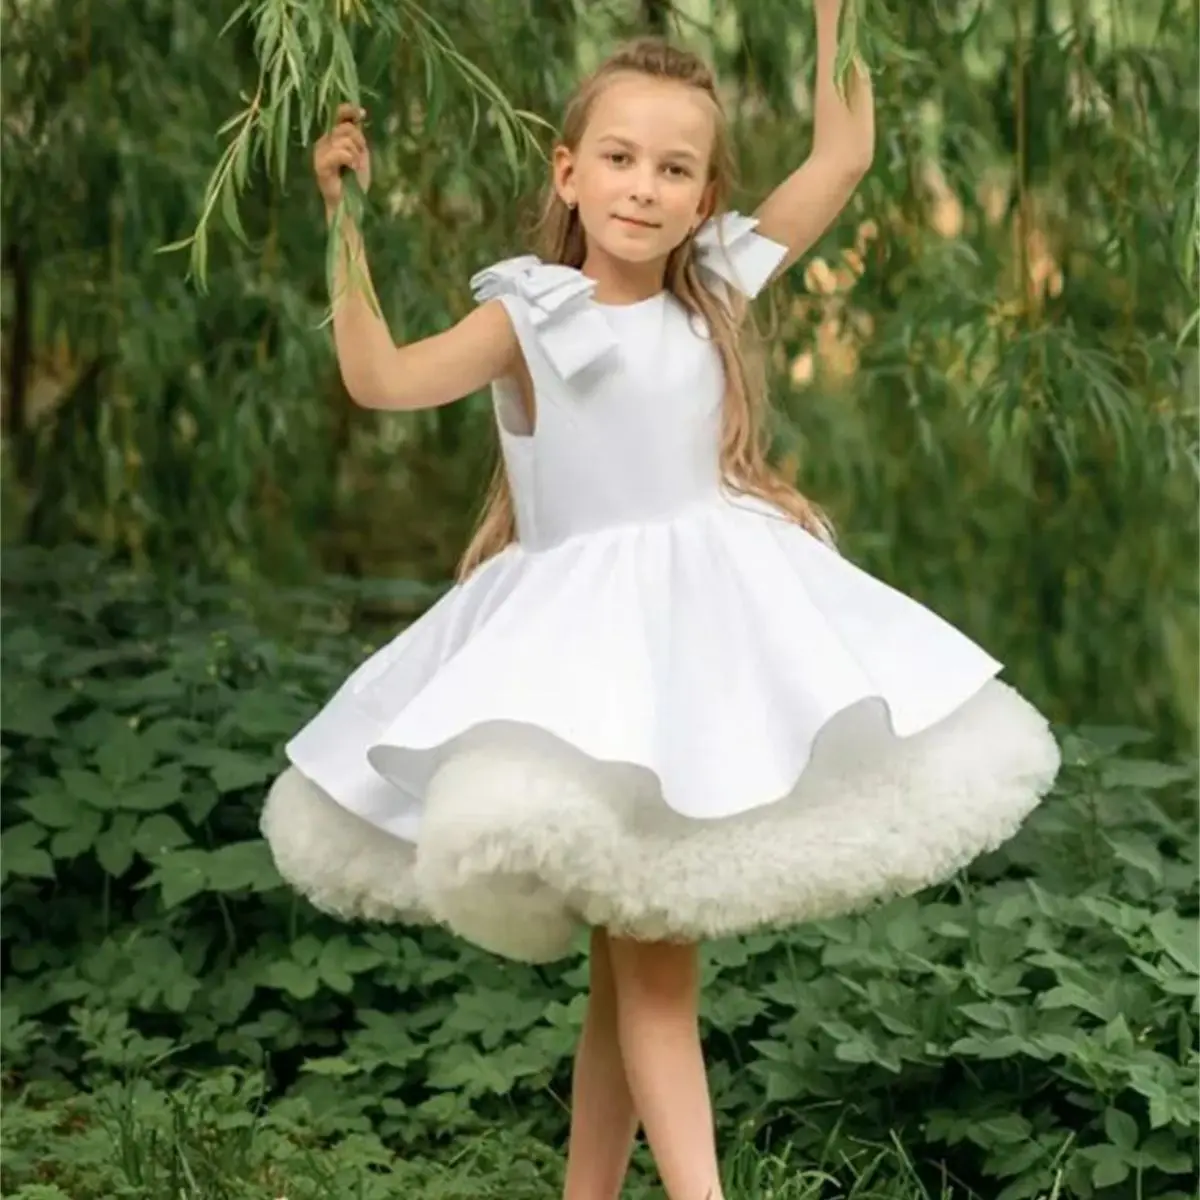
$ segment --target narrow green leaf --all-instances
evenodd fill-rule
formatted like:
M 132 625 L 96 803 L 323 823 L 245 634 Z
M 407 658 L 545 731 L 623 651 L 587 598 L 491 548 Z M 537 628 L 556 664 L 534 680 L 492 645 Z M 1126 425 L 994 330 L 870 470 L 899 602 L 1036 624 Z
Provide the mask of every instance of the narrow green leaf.
M 281 185 L 286 181 L 288 158 L 290 147 L 291 92 L 285 89 L 279 99 L 276 116 L 275 146 L 276 154 L 276 179 Z
M 237 200 L 237 191 L 233 174 L 227 176 L 221 188 L 220 199 L 220 209 L 222 217 L 230 230 L 238 241 L 244 245 L 248 245 L 248 239 L 240 218 Z

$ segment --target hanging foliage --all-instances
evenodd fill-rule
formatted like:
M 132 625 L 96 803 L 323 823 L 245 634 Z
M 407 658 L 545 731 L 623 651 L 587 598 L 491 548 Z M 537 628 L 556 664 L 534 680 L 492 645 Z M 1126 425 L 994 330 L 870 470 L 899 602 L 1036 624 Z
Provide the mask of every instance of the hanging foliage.
M 255 161 L 278 186 L 286 185 L 293 144 L 308 146 L 332 125 L 339 103 L 362 107 L 365 97 L 354 43 L 368 37 L 378 49 L 391 43 L 409 43 L 420 55 L 425 85 L 424 104 L 437 111 L 446 103 L 446 86 L 455 84 L 455 100 L 470 109 L 472 143 L 480 134 L 481 118 L 486 118 L 487 133 L 496 138 L 510 169 L 517 171 L 526 152 L 536 146 L 531 132 L 532 114 L 514 109 L 503 90 L 459 50 L 443 25 L 416 1 L 355 0 L 245 0 L 220 32 L 224 35 L 241 23 L 250 28 L 257 76 L 252 93 L 243 93 L 244 106 L 219 129 L 227 143 L 205 189 L 202 210 L 193 235 L 164 249 L 189 248 L 191 273 L 202 286 L 207 279 L 209 234 L 217 214 L 244 245 L 248 242 L 239 211 L 239 200 L 247 186 Z M 363 217 L 363 196 L 355 181 L 350 181 L 338 212 L 360 223 Z
M 6 520 L 11 535 L 50 544 L 84 539 L 161 570 L 311 579 L 328 572 L 444 581 L 474 518 L 495 444 L 483 398 L 402 417 L 360 413 L 344 399 L 326 333 L 328 234 L 310 175 L 311 144 L 344 98 L 368 108 L 374 179 L 369 200 L 346 188 L 347 213 L 363 224 L 381 308 L 400 340 L 435 332 L 468 311 L 467 279 L 484 263 L 522 251 L 552 126 L 574 81 L 621 37 L 657 26 L 711 57 L 723 83 L 742 160 L 741 209 L 751 208 L 807 151 L 812 109 L 813 24 L 809 7 L 786 0 L 686 0 L 581 6 L 564 0 L 452 0 L 426 6 L 370 0 L 265 0 L 214 9 L 158 0 L 13 3 L 5 28 L 3 80 Z M 853 0 L 843 6 L 840 71 L 859 58 L 872 72 L 879 106 L 876 163 L 845 216 L 768 302 L 779 457 L 837 518 L 848 554 L 931 603 L 994 648 L 1044 707 L 1194 729 L 1197 697 L 1194 544 L 1196 526 L 1197 16 L 1184 0 L 1119 0 L 1101 9 L 1059 0 L 1004 5 Z

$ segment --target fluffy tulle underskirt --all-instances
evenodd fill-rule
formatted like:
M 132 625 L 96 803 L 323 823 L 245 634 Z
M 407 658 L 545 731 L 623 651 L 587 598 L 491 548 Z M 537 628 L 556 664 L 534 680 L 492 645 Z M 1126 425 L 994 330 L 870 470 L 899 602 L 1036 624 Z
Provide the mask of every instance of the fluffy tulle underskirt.
M 643 766 L 597 761 L 541 728 L 506 721 L 475 726 L 443 747 L 410 837 L 398 837 L 346 808 L 294 766 L 275 780 L 262 823 L 281 874 L 317 906 L 342 917 L 401 922 L 437 922 L 490 951 L 522 961 L 549 961 L 571 952 L 578 929 L 591 925 L 640 939 L 696 940 L 803 922 L 854 910 L 940 882 L 1013 835 L 1053 782 L 1059 763 L 1058 748 L 1042 716 L 1009 686 L 992 680 L 950 716 L 912 736 L 896 737 L 882 702 L 866 700 L 839 714 L 821 731 L 804 772 L 787 796 L 720 819 L 687 817 L 663 801 L 660 780 Z

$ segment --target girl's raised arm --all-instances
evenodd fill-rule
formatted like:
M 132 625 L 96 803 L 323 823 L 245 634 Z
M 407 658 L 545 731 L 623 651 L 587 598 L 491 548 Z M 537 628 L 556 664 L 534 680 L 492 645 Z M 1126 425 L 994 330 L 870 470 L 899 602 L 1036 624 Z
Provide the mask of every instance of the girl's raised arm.
M 341 252 L 335 269 L 333 330 L 339 370 L 350 397 L 363 408 L 409 410 L 441 406 L 471 394 L 497 378 L 519 371 L 519 344 L 507 313 L 497 300 L 477 308 L 449 330 L 414 343 L 397 346 L 371 299 L 375 296 L 360 231 L 343 218 Z M 354 169 L 364 189 L 370 184 L 370 155 L 360 125 L 362 110 L 344 104 L 339 110 L 335 129 L 318 142 L 314 152 L 314 170 L 330 219 L 340 202 L 343 170 Z
M 758 232 L 789 248 L 775 275 L 782 274 L 815 243 L 839 215 L 871 164 L 874 147 L 874 102 L 869 78 L 862 71 L 851 69 L 844 103 L 834 83 L 838 19 L 842 0 L 813 0 L 816 20 L 817 52 L 813 146 L 808 158 L 767 196 L 756 214 L 759 221 Z

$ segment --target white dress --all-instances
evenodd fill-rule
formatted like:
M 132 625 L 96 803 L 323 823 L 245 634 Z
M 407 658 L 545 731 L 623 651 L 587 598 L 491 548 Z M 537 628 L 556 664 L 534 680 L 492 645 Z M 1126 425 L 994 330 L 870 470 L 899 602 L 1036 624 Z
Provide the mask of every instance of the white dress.
M 536 430 L 526 430 L 518 395 L 505 383 L 493 389 L 520 539 L 479 568 L 358 669 L 286 747 L 291 764 L 270 789 L 262 823 L 280 873 L 319 907 L 349 918 L 440 922 L 476 944 L 512 958 L 543 962 L 567 954 L 584 924 L 643 938 L 700 939 L 834 915 L 938 882 L 1011 836 L 1055 779 L 1060 755 L 1044 718 L 996 677 L 1001 664 L 928 609 L 872 577 L 768 505 L 723 490 L 717 465 L 724 374 L 717 349 L 671 294 L 616 308 L 593 301 L 594 284 L 577 270 L 524 257 L 500 263 L 472 281 L 479 300 L 500 299 L 514 324 L 535 387 Z M 711 285 L 756 292 L 785 251 L 753 231 L 753 220 L 729 214 L 700 232 L 699 257 Z

